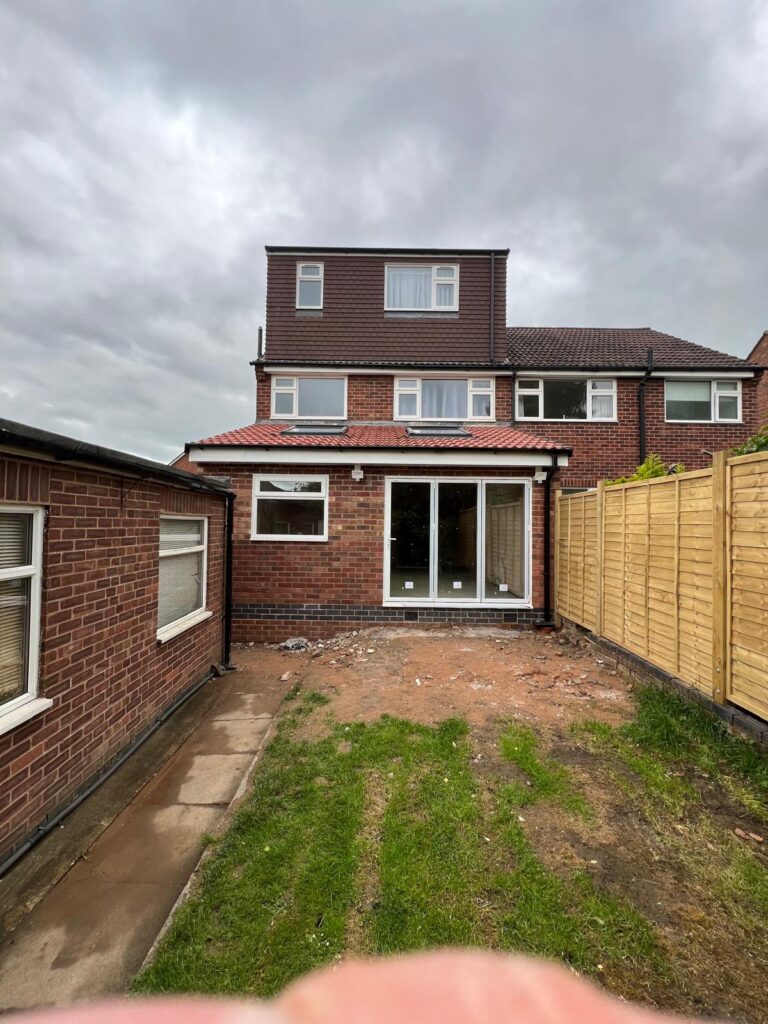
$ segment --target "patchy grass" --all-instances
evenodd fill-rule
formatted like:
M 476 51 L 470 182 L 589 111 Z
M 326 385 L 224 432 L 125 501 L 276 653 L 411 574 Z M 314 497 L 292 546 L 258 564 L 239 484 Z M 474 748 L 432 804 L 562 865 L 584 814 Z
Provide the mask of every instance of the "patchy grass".
M 152 965 L 134 982 L 136 992 L 191 991 L 272 995 L 294 977 L 349 952 L 379 954 L 455 945 L 520 950 L 557 957 L 581 970 L 595 974 L 642 959 L 663 974 L 663 958 L 650 925 L 626 903 L 596 891 L 584 872 L 559 879 L 537 859 L 517 818 L 518 809 L 535 801 L 551 801 L 570 813 L 587 814 L 587 804 L 575 789 L 566 768 L 540 755 L 533 731 L 513 723 L 505 727 L 501 752 L 528 776 L 531 786 L 505 785 L 483 792 L 471 766 L 467 724 L 454 718 L 432 728 L 385 716 L 371 724 L 332 724 L 329 734 L 310 742 L 296 738 L 299 722 L 326 701 L 313 693 L 292 695 L 293 703 L 257 773 L 253 793 L 240 810 L 229 832 L 214 846 L 197 892 L 180 910 Z
M 754 999 L 768 965 L 768 875 L 764 852 L 734 835 L 733 823 L 765 820 L 766 761 L 753 747 L 729 736 L 706 712 L 658 689 L 640 692 L 636 721 L 616 728 L 592 721 L 571 732 L 578 745 L 514 720 L 471 738 L 465 720 L 453 718 L 431 726 L 384 715 L 371 722 L 339 723 L 323 695 L 296 689 L 258 771 L 253 789 L 228 832 L 212 844 L 198 890 L 180 909 L 151 966 L 135 982 L 134 991 L 273 994 L 305 971 L 350 955 L 375 955 L 453 945 L 521 951 L 558 959 L 626 997 L 685 1012 L 766 1020 Z
M 541 757 L 538 751 L 538 739 L 535 732 L 528 726 L 512 722 L 501 736 L 500 746 L 503 757 L 517 766 L 527 776 L 526 783 L 509 783 L 506 788 L 507 798 L 519 807 L 527 806 L 542 800 L 547 800 L 568 810 L 588 817 L 589 809 L 585 799 L 574 790 L 568 770 L 554 760 Z

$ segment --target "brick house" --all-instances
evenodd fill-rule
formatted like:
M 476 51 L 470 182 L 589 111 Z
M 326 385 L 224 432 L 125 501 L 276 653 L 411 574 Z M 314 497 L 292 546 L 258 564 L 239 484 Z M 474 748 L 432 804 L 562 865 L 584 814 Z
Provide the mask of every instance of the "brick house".
M 16 859 L 57 822 L 59 816 L 167 712 L 211 676 L 212 665 L 228 661 L 228 627 L 225 612 L 225 561 L 229 496 L 226 485 L 145 460 L 0 419 L 0 801 L 0 858 Z
M 757 383 L 757 417 L 760 427 L 768 423 L 768 374 L 763 374 Z M 760 338 L 747 357 L 748 361 L 764 369 L 768 369 L 768 331 L 764 331 Z
M 591 487 L 602 477 L 629 473 L 650 450 L 690 468 L 708 463 L 710 452 L 739 442 L 754 430 L 756 369 L 746 362 L 646 328 L 630 330 L 506 328 L 506 250 L 323 249 L 268 246 L 266 348 L 255 361 L 257 415 L 253 424 L 187 445 L 189 463 L 229 479 L 237 496 L 234 532 L 233 631 L 237 640 L 271 640 L 297 632 L 312 636 L 366 624 L 394 622 L 508 624 L 550 621 L 551 508 L 554 486 Z

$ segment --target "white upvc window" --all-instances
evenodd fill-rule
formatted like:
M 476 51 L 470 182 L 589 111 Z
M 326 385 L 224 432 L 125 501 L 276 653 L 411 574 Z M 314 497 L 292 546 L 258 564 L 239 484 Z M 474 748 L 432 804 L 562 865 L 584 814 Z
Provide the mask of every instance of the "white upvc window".
M 665 422 L 695 423 L 700 422 L 731 423 L 740 423 L 742 418 L 742 401 L 741 380 L 666 379 L 665 384 Z
M 399 420 L 461 421 L 470 420 L 493 420 L 495 413 L 495 381 L 493 377 L 454 378 L 450 377 L 396 377 L 394 389 L 394 419 Z
M 516 381 L 516 420 L 568 421 L 615 421 L 617 417 L 616 408 L 616 380 L 609 378 L 524 378 L 518 377 Z
M 251 540 L 325 542 L 328 538 L 328 475 L 301 476 L 285 475 L 253 475 L 252 523 Z
M 388 264 L 385 268 L 385 311 L 418 312 L 457 312 L 459 307 L 459 266 L 455 264 L 444 264 L 426 265 L 406 264 L 402 265 Z
M 159 572 L 157 637 L 159 641 L 164 642 L 204 620 L 211 617 L 212 613 L 206 609 L 207 575 L 208 522 L 205 517 L 189 517 L 163 514 L 160 518 L 159 539 Z
M 272 418 L 325 420 L 335 420 L 346 419 L 347 395 L 347 377 L 313 376 L 289 377 L 272 377 Z
M 0 505 L 0 734 L 8 731 L 50 707 L 53 701 L 38 696 L 38 672 L 40 636 L 42 555 L 44 512 L 40 507 Z
M 321 310 L 323 306 L 324 272 L 324 264 L 320 262 L 298 262 L 297 266 L 296 283 L 296 309 Z

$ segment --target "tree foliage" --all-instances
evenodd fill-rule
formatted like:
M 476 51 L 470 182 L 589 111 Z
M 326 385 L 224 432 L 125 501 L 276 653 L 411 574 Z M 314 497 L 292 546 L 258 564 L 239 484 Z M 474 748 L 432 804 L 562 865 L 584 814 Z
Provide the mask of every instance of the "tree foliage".
M 631 475 L 617 478 L 613 480 L 606 481 L 606 486 L 661 477 L 668 475 L 681 473 L 685 471 L 684 465 L 680 463 L 668 468 L 658 454 L 650 453 Z
M 741 455 L 752 454 L 757 452 L 768 451 L 768 423 L 766 423 L 758 432 L 741 445 L 732 449 L 732 455 Z

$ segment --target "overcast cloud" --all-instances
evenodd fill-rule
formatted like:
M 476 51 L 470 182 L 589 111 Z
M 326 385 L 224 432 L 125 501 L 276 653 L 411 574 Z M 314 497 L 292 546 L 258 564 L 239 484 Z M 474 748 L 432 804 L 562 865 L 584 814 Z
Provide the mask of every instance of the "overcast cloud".
M 0 348 L 0 415 L 167 461 L 189 440 L 252 421 L 256 331 L 264 316 L 264 244 L 509 246 L 508 321 L 519 324 L 650 326 L 744 356 L 768 323 L 768 5 L 760 0 L 385 0 L 376 4 L 357 0 L 5 0 L 0 3 Z

